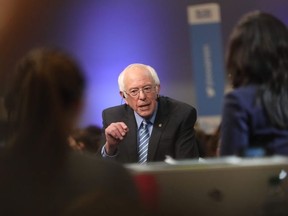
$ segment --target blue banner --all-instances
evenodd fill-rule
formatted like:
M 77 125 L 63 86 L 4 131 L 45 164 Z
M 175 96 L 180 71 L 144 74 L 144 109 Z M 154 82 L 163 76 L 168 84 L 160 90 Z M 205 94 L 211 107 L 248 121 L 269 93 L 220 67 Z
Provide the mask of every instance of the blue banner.
M 197 108 L 199 117 L 207 118 L 211 120 L 211 118 L 218 119 L 216 124 L 219 124 L 219 121 L 221 112 L 224 93 L 225 82 L 222 40 L 220 8 L 218 4 L 214 3 L 207 3 L 209 4 L 191 5 L 188 8 L 188 18 L 190 38 L 191 43 L 190 44 L 192 61 L 193 76 L 196 93 Z

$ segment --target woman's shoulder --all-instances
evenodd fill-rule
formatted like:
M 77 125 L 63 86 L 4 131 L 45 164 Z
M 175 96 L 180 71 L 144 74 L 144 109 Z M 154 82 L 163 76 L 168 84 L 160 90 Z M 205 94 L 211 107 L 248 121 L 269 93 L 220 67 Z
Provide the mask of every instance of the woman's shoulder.
M 231 100 L 246 101 L 246 102 L 250 100 L 253 101 L 255 99 L 258 87 L 255 85 L 246 85 L 248 86 L 243 86 L 232 90 L 227 93 L 226 92 L 225 99 L 227 100 Z
M 256 85 L 245 85 L 247 86 L 242 86 L 234 89 L 228 92 L 226 95 L 233 95 L 237 96 L 235 95 L 241 96 L 254 95 L 258 88 L 258 86 Z
M 77 171 L 89 174 L 90 173 L 91 175 L 91 170 L 93 171 L 92 173 L 101 173 L 101 176 L 114 175 L 116 174 L 129 175 L 129 174 L 126 168 L 121 164 L 114 161 L 106 160 L 102 158 L 97 157 L 96 155 L 91 153 L 87 153 L 71 152 L 68 158 L 68 164 L 71 169 L 75 169 Z
M 81 154 L 76 152 L 70 154 L 67 163 L 66 171 L 64 175 L 64 179 L 68 179 L 70 186 L 74 187 L 75 186 L 79 188 L 82 192 L 89 191 L 104 191 L 108 193 L 121 194 L 125 197 L 134 199 L 137 195 L 137 191 L 135 183 L 133 178 L 130 172 L 121 164 L 116 162 L 103 159 L 99 158 L 95 155 L 85 154 Z

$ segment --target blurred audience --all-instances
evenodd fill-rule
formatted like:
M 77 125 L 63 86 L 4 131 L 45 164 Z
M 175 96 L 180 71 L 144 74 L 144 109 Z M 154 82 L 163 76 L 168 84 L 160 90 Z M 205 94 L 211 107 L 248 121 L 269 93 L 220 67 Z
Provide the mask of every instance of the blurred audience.
M 31 51 L 19 61 L 13 79 L 5 97 L 5 101 L 8 117 L 8 137 L 0 158 L 0 194 L 1 216 L 11 215 L 16 216 L 21 215 L 69 215 L 69 210 L 76 203 L 84 197 L 94 196 L 93 203 L 86 203 L 82 205 L 93 206 L 94 211 L 90 215 L 115 215 L 120 212 L 126 215 L 137 215 L 134 210 L 141 207 L 135 183 L 130 174 L 125 168 L 118 164 L 75 152 L 70 150 L 67 138 L 77 124 L 77 120 L 82 108 L 82 103 L 85 86 L 85 80 L 81 71 L 74 59 L 64 52 L 57 50 L 43 48 Z
M 84 152 L 95 153 L 97 152 L 100 147 L 100 143 L 102 131 L 100 127 L 95 125 L 90 125 L 83 128 L 78 128 L 74 129 L 68 139 L 69 139 L 69 143 L 72 148 L 72 149 Z
M 206 158 L 215 157 L 219 156 L 219 145 L 220 131 L 220 127 L 217 127 L 215 131 L 212 133 L 208 133 L 201 129 L 198 124 L 195 124 L 195 135 L 198 146 L 200 158 Z
M 222 155 L 259 156 L 278 154 L 283 155 L 288 155 L 288 110 L 287 106 L 288 102 L 288 30 L 284 23 L 274 16 L 263 12 L 255 11 L 244 15 L 235 27 L 231 34 L 227 53 L 226 66 L 229 77 L 234 89 L 225 96 L 222 116 L 221 137 L 221 142 L 220 151 Z

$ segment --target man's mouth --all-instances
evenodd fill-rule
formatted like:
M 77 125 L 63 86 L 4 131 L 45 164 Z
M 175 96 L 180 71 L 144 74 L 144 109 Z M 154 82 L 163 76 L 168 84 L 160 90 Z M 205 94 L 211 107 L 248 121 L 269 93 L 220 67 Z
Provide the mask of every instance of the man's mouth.
M 150 104 L 146 104 L 144 105 L 140 105 L 139 108 L 140 110 L 144 111 L 150 108 L 149 107 Z

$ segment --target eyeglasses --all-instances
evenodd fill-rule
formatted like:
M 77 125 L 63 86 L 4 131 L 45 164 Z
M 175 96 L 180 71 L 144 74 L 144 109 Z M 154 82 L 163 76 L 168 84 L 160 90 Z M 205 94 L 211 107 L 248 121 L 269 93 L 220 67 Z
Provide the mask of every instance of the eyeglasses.
M 141 91 L 146 94 L 148 94 L 154 91 L 155 86 L 149 85 L 147 86 L 142 87 L 144 88 L 133 88 L 128 91 L 129 92 L 124 91 L 124 92 L 132 97 L 137 97 L 139 95 L 140 91 Z

